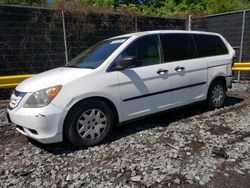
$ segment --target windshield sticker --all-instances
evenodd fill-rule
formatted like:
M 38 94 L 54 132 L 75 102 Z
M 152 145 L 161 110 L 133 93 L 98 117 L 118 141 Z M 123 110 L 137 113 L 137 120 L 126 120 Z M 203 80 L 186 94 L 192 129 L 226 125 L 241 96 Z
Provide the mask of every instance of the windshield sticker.
M 111 41 L 110 45 L 111 44 L 114 44 L 121 43 L 125 42 L 126 39 L 121 39 L 119 40 L 115 40 Z

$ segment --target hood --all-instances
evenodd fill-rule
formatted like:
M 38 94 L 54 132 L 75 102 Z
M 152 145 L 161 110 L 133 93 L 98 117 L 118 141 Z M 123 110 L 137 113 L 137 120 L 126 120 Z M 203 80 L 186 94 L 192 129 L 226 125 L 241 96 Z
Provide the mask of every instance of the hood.
M 23 92 L 34 92 L 39 90 L 57 85 L 63 85 L 79 78 L 86 75 L 94 70 L 92 69 L 73 68 L 65 67 L 59 67 L 61 68 L 57 68 L 38 74 L 27 79 L 20 83 L 16 88 L 16 90 Z

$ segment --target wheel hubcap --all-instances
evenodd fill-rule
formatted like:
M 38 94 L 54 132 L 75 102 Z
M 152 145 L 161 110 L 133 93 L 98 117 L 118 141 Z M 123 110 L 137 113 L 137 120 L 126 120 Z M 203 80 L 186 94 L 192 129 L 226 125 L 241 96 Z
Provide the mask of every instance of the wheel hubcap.
M 105 131 L 107 127 L 107 118 L 106 116 L 101 110 L 97 109 L 90 109 L 86 111 L 79 117 L 77 124 L 77 131 L 80 136 L 85 139 L 92 140 L 93 140 L 101 136 Z
M 221 85 L 217 85 L 213 88 L 212 93 L 212 101 L 214 105 L 218 106 L 222 104 L 223 103 L 224 93 L 223 87 Z

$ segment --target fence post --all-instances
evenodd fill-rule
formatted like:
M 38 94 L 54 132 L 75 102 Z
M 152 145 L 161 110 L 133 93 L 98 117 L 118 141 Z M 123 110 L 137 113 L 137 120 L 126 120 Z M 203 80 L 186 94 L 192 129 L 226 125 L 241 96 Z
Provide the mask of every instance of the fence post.
M 245 24 L 245 20 L 246 10 L 243 11 L 242 24 L 241 39 L 240 44 L 240 48 L 239 61 L 241 64 L 242 60 L 243 49 L 244 37 Z M 238 71 L 238 81 L 240 81 L 240 71 Z
M 64 11 L 63 10 L 61 11 L 62 17 L 63 31 L 64 41 L 65 55 L 65 60 L 67 64 L 68 62 L 68 58 L 67 45 L 66 32 L 65 28 L 65 24 Z
M 138 29 L 137 20 L 137 16 L 135 16 L 135 30 L 137 33 Z
M 192 15 L 188 15 L 188 19 L 187 28 L 185 29 L 189 30 L 192 30 Z

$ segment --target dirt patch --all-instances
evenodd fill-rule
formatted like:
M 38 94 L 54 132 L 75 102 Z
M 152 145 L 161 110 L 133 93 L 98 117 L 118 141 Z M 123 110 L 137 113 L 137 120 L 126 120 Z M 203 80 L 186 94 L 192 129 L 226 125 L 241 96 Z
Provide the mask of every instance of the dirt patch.
M 203 149 L 203 147 L 207 144 L 196 141 L 192 141 L 189 146 L 193 152 L 197 152 Z
M 243 142 L 244 140 L 244 138 L 250 137 L 250 132 L 237 132 L 233 134 L 237 135 L 236 136 L 235 139 L 229 141 L 228 144 L 231 144 L 229 145 L 234 144 L 238 142 Z
M 237 160 L 233 163 L 232 163 L 225 161 L 217 171 L 217 172 L 212 179 L 211 182 L 208 187 L 218 187 L 218 185 L 220 185 L 219 187 L 224 188 L 222 187 L 231 188 L 239 188 L 250 187 L 250 175 L 247 171 L 243 170 L 241 171 L 245 174 L 239 174 L 232 170 L 239 162 L 239 160 Z
M 215 126 L 207 130 L 212 134 L 218 135 L 227 134 L 231 134 L 229 133 L 233 130 L 230 128 L 222 125 L 218 126 L 219 125 Z

